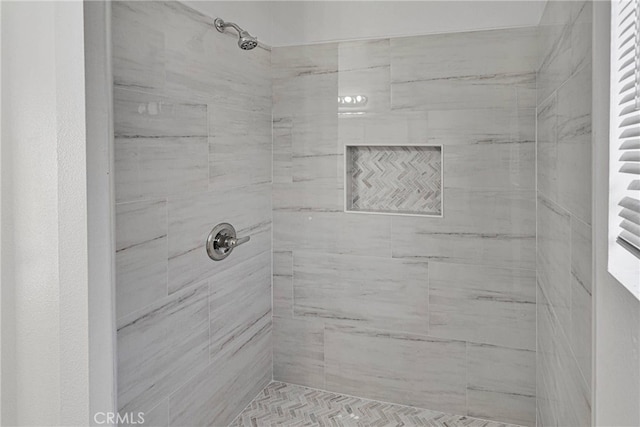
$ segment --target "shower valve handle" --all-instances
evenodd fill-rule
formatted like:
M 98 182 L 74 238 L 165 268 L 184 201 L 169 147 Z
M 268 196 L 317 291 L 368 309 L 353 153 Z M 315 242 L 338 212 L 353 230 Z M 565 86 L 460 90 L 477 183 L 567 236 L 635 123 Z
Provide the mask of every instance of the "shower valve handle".
M 231 249 L 247 242 L 250 240 L 250 236 L 242 237 L 241 238 L 226 236 L 219 235 L 217 239 L 217 243 L 219 247 L 224 248 Z
M 215 261 L 219 261 L 224 259 L 231 254 L 234 248 L 243 244 L 250 240 L 250 236 L 241 237 L 237 237 L 235 228 L 230 223 L 222 223 L 215 226 L 208 235 L 206 243 L 206 248 L 208 256 Z

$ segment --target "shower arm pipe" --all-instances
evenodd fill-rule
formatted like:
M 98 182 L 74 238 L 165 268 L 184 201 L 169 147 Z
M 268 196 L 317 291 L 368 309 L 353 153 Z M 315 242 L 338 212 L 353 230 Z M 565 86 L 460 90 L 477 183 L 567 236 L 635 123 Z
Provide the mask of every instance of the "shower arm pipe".
M 224 31 L 227 27 L 231 27 L 235 29 L 239 34 L 243 32 L 244 32 L 244 30 L 236 24 L 232 22 L 228 22 L 223 20 L 219 18 L 215 19 L 214 24 L 216 28 L 219 32 L 224 32 Z

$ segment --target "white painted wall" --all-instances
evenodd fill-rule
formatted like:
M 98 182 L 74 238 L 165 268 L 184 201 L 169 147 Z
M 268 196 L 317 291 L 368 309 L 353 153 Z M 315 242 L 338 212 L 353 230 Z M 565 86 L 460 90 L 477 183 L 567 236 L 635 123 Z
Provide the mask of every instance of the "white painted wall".
M 86 171 L 83 32 L 82 1 L 64 2 L 2 2 L 2 37 L 2 186 L 0 191 L 2 210 L 2 327 L 3 373 L 12 372 L 14 379 L 2 377 L 2 402 L 12 401 L 12 411 L 2 414 L 4 425 L 86 425 L 89 421 L 87 268 Z
M 357 39 L 377 38 L 527 26 L 534 26 L 539 23 L 545 4 L 545 0 L 521 1 L 485 1 L 481 0 L 463 1 L 218 1 L 192 0 L 185 3 L 208 15 L 234 21 L 265 43 L 272 46 L 284 46 Z
M 609 2 L 594 2 L 593 61 L 593 90 L 594 186 L 594 297 L 594 397 L 593 419 L 596 426 L 640 426 L 640 302 L 607 272 L 608 243 L 608 228 L 609 120 L 609 55 L 610 9 Z
M 86 117 L 87 141 L 87 177 L 89 302 L 90 390 L 90 409 L 92 426 L 105 417 L 94 417 L 98 412 L 116 412 L 116 366 L 115 289 L 115 243 L 114 228 L 115 208 L 113 190 L 113 121 L 111 45 L 111 3 L 103 1 L 85 1 L 84 5 L 85 49 Z

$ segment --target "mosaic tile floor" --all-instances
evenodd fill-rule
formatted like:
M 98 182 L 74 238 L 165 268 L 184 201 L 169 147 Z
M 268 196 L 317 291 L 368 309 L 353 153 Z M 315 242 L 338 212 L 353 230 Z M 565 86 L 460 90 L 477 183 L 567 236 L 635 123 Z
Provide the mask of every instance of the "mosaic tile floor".
M 370 427 L 405 426 L 456 427 L 518 427 L 514 425 L 442 413 L 429 410 L 380 402 L 278 382 L 272 382 L 249 404 L 229 427 L 290 426 Z

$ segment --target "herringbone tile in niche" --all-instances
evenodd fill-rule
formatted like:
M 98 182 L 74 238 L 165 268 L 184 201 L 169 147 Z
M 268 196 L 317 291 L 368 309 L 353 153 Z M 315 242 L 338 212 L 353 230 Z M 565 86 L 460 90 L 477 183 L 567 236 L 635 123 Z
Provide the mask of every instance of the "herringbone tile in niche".
M 442 214 L 442 154 L 440 146 L 347 146 L 346 166 L 347 210 L 349 211 L 439 216 Z
M 255 398 L 229 427 L 268 427 L 275 426 L 298 427 L 306 426 L 319 427 L 329 426 L 334 427 L 411 427 L 415 426 L 442 427 L 518 427 L 514 425 L 484 420 L 457 415 L 446 414 L 430 410 L 375 401 L 273 381 Z

